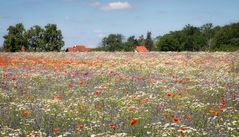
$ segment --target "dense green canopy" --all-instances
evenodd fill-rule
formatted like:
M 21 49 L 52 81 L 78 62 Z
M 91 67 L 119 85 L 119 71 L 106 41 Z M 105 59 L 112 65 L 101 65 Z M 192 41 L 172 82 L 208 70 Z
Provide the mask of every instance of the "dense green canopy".
M 212 23 L 207 23 L 200 27 L 196 27 L 189 24 L 180 30 L 170 32 L 162 36 L 157 36 L 154 40 L 152 37 L 152 33 L 148 31 L 145 38 L 143 34 L 137 38 L 136 36 L 130 36 L 126 39 L 122 34 L 110 34 L 102 39 L 101 45 L 93 51 L 134 51 L 135 47 L 140 45 L 144 45 L 149 51 L 235 51 L 239 50 L 239 23 L 235 23 L 223 26 L 222 27 L 218 26 L 214 27 Z M 61 30 L 57 30 L 57 25 L 53 24 L 49 24 L 42 28 L 37 25 L 32 27 L 26 31 L 22 23 L 20 23 L 13 26 L 9 26 L 8 30 L 8 34 L 4 36 L 3 50 L 10 52 L 15 52 L 23 50 L 32 51 L 60 51 L 64 44 L 63 38 Z
M 13 26 L 9 26 L 8 30 L 8 34 L 3 37 L 4 39 L 3 47 L 4 51 L 11 52 L 15 52 L 24 50 L 31 51 L 60 51 L 61 49 L 64 45 L 63 37 L 61 32 L 62 31 L 57 29 L 57 25 L 53 24 L 50 24 L 46 25 L 44 29 L 37 25 L 32 27 L 28 30 L 26 31 L 22 23 L 20 23 Z

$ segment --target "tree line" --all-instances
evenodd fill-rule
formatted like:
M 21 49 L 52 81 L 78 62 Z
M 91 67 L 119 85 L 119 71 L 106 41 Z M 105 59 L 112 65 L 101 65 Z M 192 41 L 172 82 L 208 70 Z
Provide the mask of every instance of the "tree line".
M 125 40 L 125 37 L 121 34 L 110 34 L 102 39 L 101 45 L 97 48 L 96 47 L 95 51 L 112 51 L 110 52 L 119 51 L 134 51 L 135 47 L 140 45 L 144 45 L 147 49 L 152 50 L 154 49 L 154 45 L 153 40 L 151 34 L 151 32 L 147 32 L 146 37 L 145 39 L 143 35 L 142 35 L 137 38 L 136 36 L 131 36 L 126 39 L 128 40 Z
M 154 40 L 152 37 L 150 32 L 146 33 L 146 38 L 142 35 L 138 38 L 131 36 L 124 40 L 124 36 L 121 34 L 110 34 L 102 39 L 101 45 L 95 50 L 112 51 L 134 51 L 135 47 L 139 45 L 145 45 L 146 48 L 151 51 L 235 51 L 239 50 L 239 23 L 234 23 L 220 27 L 219 25 L 214 27 L 212 23 L 207 23 L 200 27 L 196 27 L 189 24 L 182 29 L 177 31 L 172 31 L 162 36 L 157 36 Z
M 130 36 L 126 38 L 121 34 L 110 34 L 103 38 L 99 46 L 92 51 L 108 51 L 112 52 L 117 51 L 135 51 L 136 46 L 143 45 L 150 51 L 235 51 L 239 50 L 239 23 L 233 23 L 228 25 L 220 26 L 215 26 L 211 23 L 207 23 L 199 27 L 196 27 L 189 24 L 184 27 L 180 30 L 175 31 L 171 31 L 163 36 L 157 36 L 156 38 L 152 38 L 152 32 L 147 32 L 146 36 L 142 35 L 138 37 L 134 36 Z M 9 26 L 8 30 L 8 34 L 4 36 L 3 50 L 9 52 L 15 52 L 23 50 L 40 52 L 43 51 L 60 51 L 64 45 L 63 37 L 61 32 L 55 24 L 49 24 L 42 28 L 37 25 L 32 27 L 28 30 L 25 30 L 23 24 L 19 23 L 14 26 Z
M 239 50 L 239 23 L 235 23 L 228 25 L 222 26 L 224 27 L 216 26 L 214 28 L 213 24 L 209 23 L 200 27 L 196 27 L 191 25 L 187 25 L 181 30 L 177 31 L 173 31 L 161 37 L 160 38 L 156 43 L 158 50 L 163 51 L 235 51 Z
M 25 30 L 23 23 L 19 23 L 14 26 L 9 26 L 8 30 L 7 28 L 8 34 L 4 36 L 3 35 L 4 41 L 3 46 L 3 50 L 7 52 L 15 52 L 24 51 L 39 52 L 58 51 L 60 51 L 64 44 L 63 38 L 61 30 L 58 29 L 56 24 L 49 24 L 42 28 L 38 25 L 32 26 L 29 30 Z

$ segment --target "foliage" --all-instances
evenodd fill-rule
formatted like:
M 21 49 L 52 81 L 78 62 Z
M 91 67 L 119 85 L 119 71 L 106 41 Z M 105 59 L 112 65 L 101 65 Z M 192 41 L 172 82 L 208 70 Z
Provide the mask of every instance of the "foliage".
M 10 26 L 8 29 L 8 34 L 4 36 L 4 42 L 3 47 L 4 45 L 4 50 L 8 52 L 15 52 L 23 50 L 40 52 L 38 51 L 60 51 L 61 49 L 64 45 L 63 37 L 61 32 L 62 31 L 57 29 L 57 25 L 53 24 L 50 24 L 46 25 L 44 29 L 37 25 L 30 28 L 29 30 L 25 31 L 24 27 L 22 23 L 18 23 L 20 24 L 16 24 L 16 26 Z
M 43 33 L 43 39 L 45 44 L 44 51 L 60 51 L 60 50 L 64 45 L 63 37 L 62 34 L 61 30 L 57 30 L 57 25 L 53 24 L 49 24 L 45 26 L 45 29 Z
M 144 44 L 146 48 L 150 51 L 152 50 L 154 46 L 153 43 L 152 36 L 151 35 L 152 33 L 151 32 L 147 32 L 146 39 L 145 40 L 145 44 Z
M 8 31 L 8 35 L 3 36 L 4 40 L 3 47 L 5 51 L 9 52 L 13 52 L 20 51 L 24 48 L 28 48 L 26 43 L 27 43 L 25 36 L 25 29 L 22 23 L 20 23 L 13 26 L 9 26 Z
M 236 23 L 228 25 L 221 27 L 215 26 L 217 27 L 213 27 L 213 24 L 209 23 L 207 23 L 200 27 L 195 27 L 191 25 L 186 25 L 182 30 L 178 31 L 173 31 L 168 34 L 166 34 L 161 37 L 157 40 L 156 45 L 161 51 L 235 51 L 239 50 L 239 23 Z
M 162 36 L 157 37 L 154 41 L 151 36 L 151 32 L 147 32 L 146 39 L 142 34 L 138 39 L 134 36 L 129 37 L 125 43 L 118 35 L 123 36 L 120 34 L 111 34 L 107 37 L 102 40 L 103 45 L 99 49 L 106 51 L 134 51 L 135 47 L 139 45 L 145 45 L 145 47 L 151 51 L 235 51 L 239 50 L 239 23 L 235 23 L 221 27 L 218 26 L 214 27 L 212 23 L 207 23 L 200 27 L 196 27 L 189 24 L 185 26 L 182 30 L 176 31 L 172 31 L 169 33 Z
M 44 29 L 43 29 L 39 26 L 37 25 L 32 27 L 27 31 L 26 35 L 28 42 L 29 51 L 44 51 L 45 44 L 44 37 Z
M 143 35 L 142 35 L 137 38 L 133 35 L 134 36 L 129 36 L 125 42 L 122 34 L 110 34 L 106 37 L 102 39 L 102 46 L 98 47 L 95 51 L 103 50 L 104 51 L 134 51 L 136 47 L 137 46 L 142 45 L 146 46 L 147 49 L 152 50 L 154 49 L 154 41 L 153 41 L 151 36 L 151 32 L 149 32 L 148 31 L 147 36 L 145 40 Z
M 115 51 L 119 51 L 123 49 L 123 35 L 119 34 L 111 34 L 107 36 L 108 37 L 103 38 L 102 43 L 102 48 L 106 50 L 107 51 L 112 51 L 110 52 Z
M 217 51 L 234 51 L 239 50 L 239 23 L 233 23 L 235 24 L 227 25 L 218 30 L 215 35 L 214 40 L 214 45 L 213 49 Z
M 127 42 L 125 42 L 124 47 L 124 51 L 134 51 L 136 47 L 137 46 L 138 46 L 140 42 L 139 42 L 135 36 L 130 36 L 127 40 Z

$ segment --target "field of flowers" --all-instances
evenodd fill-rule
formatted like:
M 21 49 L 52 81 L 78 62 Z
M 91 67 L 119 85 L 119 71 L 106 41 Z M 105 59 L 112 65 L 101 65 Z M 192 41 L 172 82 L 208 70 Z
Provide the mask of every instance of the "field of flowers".
M 142 137 L 153 136 L 207 136 L 218 137 L 230 136 L 235 137 L 239 136 L 239 52 L 225 53 L 185 52 L 179 53 L 175 52 L 143 53 L 110 53 L 100 52 L 96 53 L 0 53 L 0 137 L 17 136 L 89 136 L 95 137 L 108 136 L 138 136 Z

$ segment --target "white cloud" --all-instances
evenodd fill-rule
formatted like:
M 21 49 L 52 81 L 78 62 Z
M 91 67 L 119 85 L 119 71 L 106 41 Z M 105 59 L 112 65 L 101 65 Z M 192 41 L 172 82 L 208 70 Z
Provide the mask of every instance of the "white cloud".
M 119 10 L 130 9 L 131 7 L 131 5 L 127 2 L 122 2 L 118 1 L 120 2 L 112 2 L 107 4 L 103 4 L 99 2 L 92 3 L 94 4 L 92 5 L 98 8 L 98 9 L 105 10 Z
M 131 7 L 129 3 L 127 2 L 113 2 L 106 5 L 108 6 L 104 7 L 109 10 L 116 10 L 125 9 L 129 9 Z

